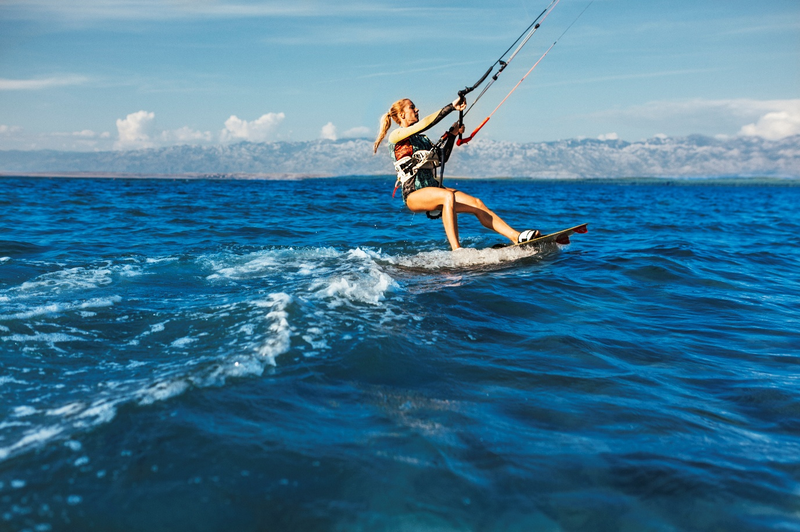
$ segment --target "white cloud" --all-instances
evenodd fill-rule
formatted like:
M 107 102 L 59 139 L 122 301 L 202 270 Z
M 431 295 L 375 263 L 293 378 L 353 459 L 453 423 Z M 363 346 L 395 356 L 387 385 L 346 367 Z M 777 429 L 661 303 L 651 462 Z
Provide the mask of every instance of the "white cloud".
M 203 131 L 194 130 L 186 126 L 175 130 L 163 131 L 160 135 L 160 140 L 168 144 L 178 144 L 203 143 L 210 142 L 214 139 L 212 133 L 209 131 L 201 132 Z
M 784 100 L 763 100 L 741 99 L 717 100 L 694 99 L 678 101 L 655 101 L 627 107 L 610 109 L 583 116 L 618 130 L 661 131 L 673 136 L 700 133 L 711 135 L 756 135 L 771 139 L 777 139 L 800 133 L 800 99 Z
M 88 130 L 81 130 L 83 131 L 67 132 L 55 132 L 49 134 L 55 137 L 76 137 L 84 139 L 89 139 L 94 138 L 98 135 L 94 131 Z
M 68 3 L 58 0 L 3 0 L 9 10 L 9 15 L 16 18 L 28 18 L 38 16 L 55 16 L 61 19 L 76 20 L 114 20 L 155 20 L 197 18 L 238 18 L 261 17 L 294 17 L 317 16 L 321 7 L 303 2 L 288 3 L 281 1 L 241 2 L 222 0 L 188 1 L 166 2 L 161 0 L 73 0 Z
M 273 132 L 284 119 L 286 114 L 282 113 L 268 113 L 263 115 L 255 121 L 250 121 L 242 120 L 233 114 L 225 123 L 225 128 L 220 133 L 220 140 L 224 142 L 243 140 L 254 142 L 263 142 L 269 140 Z
M 88 149 L 99 150 L 132 150 L 181 145 L 209 145 L 218 142 L 234 142 L 239 141 L 264 142 L 276 139 L 276 132 L 285 119 L 285 113 L 267 113 L 257 119 L 249 121 L 241 119 L 234 115 L 225 121 L 225 128 L 218 133 L 185 126 L 175 129 L 165 130 L 157 127 L 156 115 L 153 111 L 140 110 L 115 120 L 116 132 L 100 131 L 89 129 L 55 132 L 27 133 L 19 126 L 0 124 L 0 149 L 47 149 L 84 151 Z M 323 127 L 323 138 L 337 139 L 338 135 L 334 125 L 330 123 Z M 348 133 L 350 135 L 361 132 L 358 127 Z
M 795 100 L 786 105 L 783 110 L 778 110 L 767 113 L 760 117 L 757 122 L 743 126 L 739 132 L 740 135 L 747 136 L 758 136 L 770 140 L 778 140 L 786 137 L 800 134 L 800 100 Z
M 11 149 L 30 150 L 47 149 L 63 151 L 74 151 L 107 150 L 112 148 L 109 132 L 99 134 L 91 130 L 85 130 L 70 132 L 29 132 L 20 127 L 8 127 L 0 126 L 0 149 Z
M 18 133 L 22 131 L 22 127 L 16 126 L 0 125 L 0 135 L 6 135 L 16 133 Z
M 337 133 L 336 126 L 331 122 L 329 122 L 321 128 L 321 138 L 334 141 L 337 140 Z
M 118 149 L 136 149 L 153 147 L 157 145 L 166 145 L 208 143 L 213 141 L 213 134 L 209 131 L 199 131 L 186 126 L 173 130 L 165 130 L 157 133 L 153 128 L 155 116 L 154 112 L 140 111 L 128 115 L 125 120 L 120 119 L 116 122 L 120 140 L 114 145 Z M 106 138 L 109 133 L 102 133 L 99 138 Z
M 359 126 L 346 130 L 342 135 L 343 138 L 357 138 L 368 137 L 371 132 L 371 128 L 364 126 Z
M 38 79 L 10 79 L 0 78 L 0 90 L 39 90 L 48 88 L 61 86 L 76 85 L 85 83 L 89 79 L 83 76 L 70 75 L 68 76 L 62 76 Z
M 68 151 L 107 150 L 132 150 L 179 145 L 211 144 L 219 140 L 213 132 L 194 129 L 188 126 L 167 130 L 157 128 L 155 112 L 141 110 L 116 120 L 116 135 L 106 131 L 102 132 L 86 129 L 68 132 L 52 132 L 30 133 L 24 131 L 22 127 L 0 124 L 0 149 L 51 149 Z M 250 122 L 239 119 L 233 115 L 226 123 L 226 127 L 222 135 L 222 140 L 266 140 L 284 117 L 283 113 L 270 113 Z
M 604 141 L 609 140 L 618 140 L 619 138 L 618 134 L 613 132 L 612 133 L 602 134 L 598 136 L 598 140 Z
M 39 19 L 46 17 L 64 21 L 93 20 L 157 20 L 211 18 L 244 18 L 263 17 L 267 18 L 300 17 L 328 18 L 333 17 L 375 16 L 384 18 L 396 15 L 398 8 L 391 5 L 382 6 L 373 2 L 287 2 L 280 0 L 247 1 L 243 0 L 207 0 L 199 1 L 183 0 L 168 2 L 161 0 L 72 0 L 68 3 L 61 0 L 3 0 L 2 4 L 9 19 Z M 425 7 L 416 10 L 440 15 L 447 8 Z
M 119 136 L 119 141 L 114 145 L 119 149 L 134 149 L 151 147 L 153 144 L 150 134 L 155 116 L 154 112 L 149 112 L 142 110 L 135 113 L 128 114 L 125 119 L 117 119 L 116 124 Z

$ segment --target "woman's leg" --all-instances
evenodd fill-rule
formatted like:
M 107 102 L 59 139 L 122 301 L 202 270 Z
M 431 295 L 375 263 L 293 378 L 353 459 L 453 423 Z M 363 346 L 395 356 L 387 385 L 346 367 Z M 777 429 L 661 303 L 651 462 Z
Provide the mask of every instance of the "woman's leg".
M 470 213 L 477 217 L 480 222 L 483 226 L 496 232 L 506 237 L 514 243 L 516 243 L 520 233 L 511 227 L 495 213 L 486 207 L 484 203 L 479 199 L 459 191 L 449 189 L 454 191 L 456 203 L 455 207 L 456 213 Z
M 456 201 L 456 194 L 454 190 L 444 188 L 430 187 L 426 187 L 417 190 L 408 195 L 406 199 L 406 204 L 409 209 L 414 212 L 424 212 L 438 210 L 442 210 L 442 218 L 445 231 L 449 242 L 453 250 L 460 248 L 455 205 Z
M 457 218 L 458 213 L 469 213 L 475 215 L 482 225 L 508 238 L 515 243 L 520 233 L 512 228 L 497 215 L 487 208 L 481 200 L 454 189 L 426 187 L 409 194 L 406 200 L 408 208 L 414 212 L 422 212 L 434 210 L 442 210 L 443 223 L 448 240 L 453 250 L 460 248 L 458 233 Z

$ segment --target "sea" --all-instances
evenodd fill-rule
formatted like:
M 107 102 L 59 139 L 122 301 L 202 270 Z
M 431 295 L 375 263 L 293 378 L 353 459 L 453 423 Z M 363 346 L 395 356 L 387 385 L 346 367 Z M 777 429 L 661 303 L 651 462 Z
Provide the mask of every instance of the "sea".
M 464 250 L 451 253 L 440 221 L 409 212 L 392 192 L 392 176 L 301 179 L 107 179 L 0 177 L 0 531 L 800 531 L 800 187 L 796 181 L 448 179 L 446 184 L 480 198 L 513 227 L 547 233 L 587 222 L 589 233 L 571 236 L 571 243 L 492 250 L 504 240 L 464 213 L 458 220 Z

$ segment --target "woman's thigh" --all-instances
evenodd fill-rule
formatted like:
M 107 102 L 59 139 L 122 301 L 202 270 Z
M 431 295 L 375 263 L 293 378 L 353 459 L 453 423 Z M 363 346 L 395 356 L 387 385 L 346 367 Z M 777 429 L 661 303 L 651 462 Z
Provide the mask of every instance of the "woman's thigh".
M 433 187 L 426 187 L 417 190 L 408 195 L 406 199 L 406 204 L 409 209 L 416 212 L 440 210 L 447 201 L 452 199 L 454 191 L 449 189 Z

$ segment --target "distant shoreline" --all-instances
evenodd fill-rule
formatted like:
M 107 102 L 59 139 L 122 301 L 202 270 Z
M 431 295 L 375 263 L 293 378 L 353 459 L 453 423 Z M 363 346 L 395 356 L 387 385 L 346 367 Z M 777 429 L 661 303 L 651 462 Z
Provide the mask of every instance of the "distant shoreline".
M 45 178 L 77 178 L 100 179 L 146 179 L 169 180 L 184 180 L 188 179 L 197 180 L 293 180 L 317 178 L 330 178 L 335 176 L 324 174 L 263 173 L 191 173 L 169 174 L 143 173 L 84 172 L 6 172 L 0 171 L 0 178 L 24 177 Z
M 393 175 L 343 175 L 315 174 L 273 173 L 193 173 L 170 174 L 93 172 L 0 172 L 0 178 L 94 179 L 178 180 L 245 180 L 290 181 L 309 179 L 342 179 L 346 178 L 371 179 L 394 179 Z M 766 186 L 800 186 L 800 178 L 787 177 L 628 177 L 497 177 L 445 176 L 446 181 L 461 180 L 506 180 L 563 183 L 585 184 L 668 185 Z

